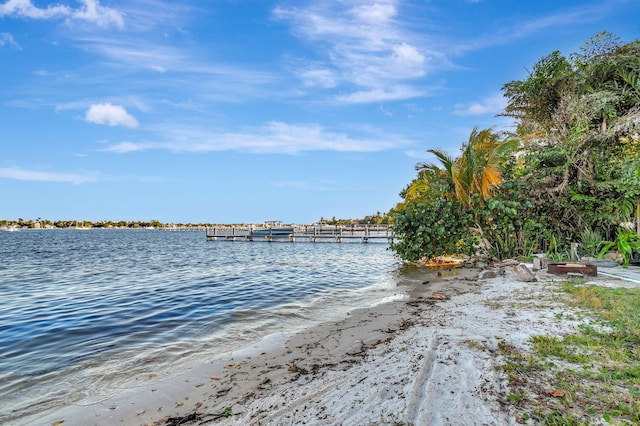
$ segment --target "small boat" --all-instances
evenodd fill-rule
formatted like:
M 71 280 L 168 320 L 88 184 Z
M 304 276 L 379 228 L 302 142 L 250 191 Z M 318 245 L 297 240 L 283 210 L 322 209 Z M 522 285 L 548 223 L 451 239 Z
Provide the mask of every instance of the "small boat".
M 251 231 L 250 236 L 288 236 L 294 233 L 294 227 L 272 227 L 274 228 L 257 229 Z
M 14 225 L 7 225 L 5 226 L 0 226 L 0 232 L 15 232 L 20 230 L 20 228 Z

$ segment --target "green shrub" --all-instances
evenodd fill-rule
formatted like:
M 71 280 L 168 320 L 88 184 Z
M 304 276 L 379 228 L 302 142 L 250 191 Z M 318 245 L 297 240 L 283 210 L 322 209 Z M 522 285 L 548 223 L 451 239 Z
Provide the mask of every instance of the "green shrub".
M 391 246 L 401 259 L 411 261 L 416 261 L 422 258 L 430 259 L 445 254 L 462 254 L 469 255 L 474 254 L 480 241 L 479 237 L 473 229 L 474 225 L 472 212 L 464 207 L 458 202 L 440 199 L 429 203 L 418 202 L 410 203 L 399 213 L 394 218 L 395 224 L 394 229 L 397 239 Z

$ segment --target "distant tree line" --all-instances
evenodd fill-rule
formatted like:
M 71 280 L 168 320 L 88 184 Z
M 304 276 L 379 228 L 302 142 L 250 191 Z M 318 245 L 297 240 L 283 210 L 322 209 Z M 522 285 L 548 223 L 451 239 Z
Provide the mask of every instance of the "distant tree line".
M 54 221 L 38 217 L 35 219 L 27 219 L 19 218 L 16 220 L 0 219 L 0 226 L 13 225 L 23 228 L 37 229 L 38 228 L 62 229 L 85 228 L 132 228 L 194 228 L 213 227 L 222 225 L 229 226 L 247 226 L 256 224 L 246 224 L 242 223 L 230 224 L 198 223 L 163 223 L 157 220 L 143 221 L 117 221 L 105 220 L 96 222 L 84 220 L 58 220 Z M 330 225 L 374 224 L 389 224 L 392 218 L 390 213 L 378 213 L 359 219 L 338 219 L 334 216 L 330 219 L 326 219 L 322 216 L 318 222 Z
M 4 220 L 0 219 L 0 225 L 15 225 L 24 228 L 29 228 L 33 229 L 40 228 L 54 228 L 58 229 L 75 228 L 151 228 L 176 227 L 210 227 L 215 225 L 208 223 L 199 223 L 195 224 L 191 223 L 177 223 L 165 224 L 157 220 L 143 221 L 115 221 L 105 220 L 96 222 L 83 220 L 57 220 L 55 221 L 39 218 L 33 219 L 27 219 L 19 218 L 16 220 Z
M 331 219 L 327 219 L 323 217 L 320 218 L 319 223 L 323 223 L 329 225 L 334 225 L 371 224 L 388 224 L 392 223 L 392 216 L 391 212 L 385 213 L 378 212 L 374 215 L 365 216 L 365 217 L 361 219 L 337 219 L 334 215 Z

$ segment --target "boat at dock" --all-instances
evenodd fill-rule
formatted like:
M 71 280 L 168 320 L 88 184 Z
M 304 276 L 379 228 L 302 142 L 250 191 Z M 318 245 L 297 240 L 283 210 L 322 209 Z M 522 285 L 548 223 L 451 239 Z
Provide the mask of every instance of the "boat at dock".
M 288 236 L 294 233 L 294 227 L 272 227 L 274 228 L 257 229 L 251 230 L 249 236 Z

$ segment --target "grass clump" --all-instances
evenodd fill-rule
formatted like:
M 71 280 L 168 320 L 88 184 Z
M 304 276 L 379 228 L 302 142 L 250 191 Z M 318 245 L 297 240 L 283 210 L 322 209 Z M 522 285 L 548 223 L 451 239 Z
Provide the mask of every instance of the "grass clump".
M 501 368 L 507 375 L 511 391 L 505 400 L 514 408 L 519 422 L 549 425 L 586 425 L 603 423 L 625 425 L 640 425 L 640 289 L 612 289 L 572 282 L 560 284 L 560 289 L 565 295 L 565 304 L 580 312 L 584 319 L 577 332 L 563 337 L 549 336 L 535 336 L 531 338 L 532 353 L 525 353 L 507 344 L 499 344 L 499 351 L 505 360 Z

